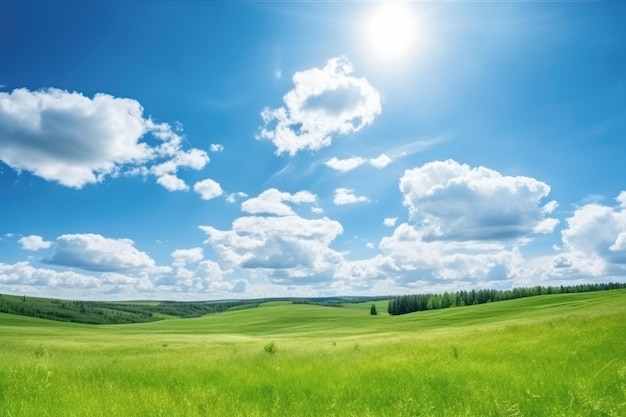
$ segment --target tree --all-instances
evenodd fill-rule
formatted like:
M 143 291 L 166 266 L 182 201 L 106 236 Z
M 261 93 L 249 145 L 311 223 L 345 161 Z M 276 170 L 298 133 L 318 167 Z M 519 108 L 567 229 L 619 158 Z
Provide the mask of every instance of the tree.
M 373 304 L 371 305 L 370 314 L 373 315 L 377 315 L 377 310 L 375 304 Z

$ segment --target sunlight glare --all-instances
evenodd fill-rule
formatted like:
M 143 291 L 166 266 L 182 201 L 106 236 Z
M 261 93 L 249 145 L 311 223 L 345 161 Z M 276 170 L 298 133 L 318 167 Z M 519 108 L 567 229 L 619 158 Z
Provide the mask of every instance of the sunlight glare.
M 377 58 L 392 59 L 403 58 L 410 52 L 410 48 L 413 41 L 414 33 L 414 22 L 409 10 L 396 4 L 394 5 L 388 5 L 374 11 L 369 19 L 367 27 L 367 39 L 372 52 Z

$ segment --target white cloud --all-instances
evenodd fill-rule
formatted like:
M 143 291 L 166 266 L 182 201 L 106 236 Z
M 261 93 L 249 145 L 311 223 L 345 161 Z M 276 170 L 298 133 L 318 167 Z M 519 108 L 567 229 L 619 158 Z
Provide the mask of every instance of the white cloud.
M 156 278 L 156 286 L 169 292 L 192 293 L 200 293 L 223 294 L 244 292 L 247 284 L 245 280 L 230 281 L 225 279 L 225 275 L 231 273 L 231 270 L 224 271 L 217 262 L 209 260 L 199 260 L 195 250 L 190 250 L 193 252 L 183 256 L 175 261 L 173 270 Z M 194 269 L 187 268 L 187 261 L 194 262 L 198 262 Z M 187 255 L 192 255 L 188 259 Z
M 116 239 L 106 238 L 98 234 L 66 234 L 57 238 L 53 245 L 54 252 L 50 257 L 43 260 L 45 263 L 71 267 L 92 271 L 119 271 L 135 269 L 155 268 L 155 261 L 146 254 L 136 249 L 132 240 L 126 239 Z
M 392 159 L 385 154 L 384 153 L 375 158 L 371 159 L 370 158 L 369 163 L 376 168 L 381 169 L 385 167 L 391 163 Z
M 558 202 L 557 202 L 554 200 L 553 200 L 549 202 L 542 207 L 542 212 L 547 215 L 553 213 L 554 211 L 558 206 Z
M 560 222 L 558 219 L 554 218 L 546 218 L 542 220 L 534 227 L 533 232 L 536 233 L 545 234 L 549 234 L 553 232 L 555 228 Z
M 158 177 L 162 176 L 169 173 L 175 173 L 180 168 L 188 168 L 196 170 L 199 170 L 203 168 L 209 163 L 210 159 L 205 151 L 197 149 L 191 149 L 188 151 L 178 151 L 172 159 L 157 165 L 151 168 L 151 172 Z
M 23 249 L 31 251 L 36 251 L 49 248 L 52 244 L 52 242 L 43 240 L 42 236 L 34 235 L 27 236 L 21 237 L 18 241 L 22 248 Z
M 199 247 L 195 247 L 190 249 L 178 249 L 174 251 L 171 255 L 174 260 L 174 264 L 182 264 L 182 265 L 201 261 L 204 257 L 203 253 L 203 249 Z
M 223 269 L 217 262 L 204 259 L 203 249 L 199 247 L 174 250 L 171 254 L 173 261 L 172 266 L 157 266 L 148 255 L 135 249 L 132 241 L 125 239 L 109 239 L 98 235 L 86 234 L 84 235 L 65 235 L 58 237 L 53 247 L 54 255 L 42 261 L 54 266 L 55 269 L 37 268 L 32 266 L 27 262 L 20 262 L 12 265 L 0 263 L 0 290 L 6 289 L 17 293 L 41 294 L 48 297 L 56 296 L 85 298 L 86 293 L 92 299 L 117 297 L 127 299 L 136 297 L 154 299 L 170 299 L 173 293 L 183 294 L 182 298 L 194 298 L 207 293 L 216 298 L 230 298 L 232 294 L 245 292 L 248 282 L 243 278 L 227 279 L 227 275 L 232 274 L 233 269 Z M 69 270 L 58 270 L 58 266 L 78 268 L 91 271 L 91 275 Z
M 221 188 L 220 184 L 215 181 L 211 179 L 205 179 L 194 184 L 194 191 L 200 194 L 203 200 L 209 200 L 213 198 L 217 197 L 223 194 L 223 190 Z
M 457 285 L 462 282 L 464 287 L 477 286 L 509 286 L 513 283 L 526 284 L 530 270 L 518 248 L 528 243 L 529 235 L 552 232 L 558 220 L 545 217 L 558 206 L 554 201 L 541 206 L 541 202 L 548 194 L 550 189 L 546 184 L 529 177 L 510 177 L 486 168 L 472 168 L 450 160 L 428 163 L 418 168 L 406 170 L 400 181 L 400 187 L 412 224 L 404 223 L 395 227 L 398 218 L 385 218 L 383 224 L 396 228 L 391 235 L 382 238 L 379 245 L 382 254 L 378 260 L 363 261 L 369 274 L 375 276 L 377 271 L 400 287 L 422 286 Z
M 157 179 L 157 183 L 161 185 L 169 191 L 187 191 L 189 188 L 185 182 L 181 179 L 174 175 L 168 174 L 164 174 Z
M 496 171 L 484 167 L 472 168 L 452 160 L 430 162 L 418 168 L 406 170 L 400 181 L 400 189 L 404 196 L 404 205 L 408 207 L 411 219 L 417 223 L 424 225 L 424 238 L 428 240 L 503 240 L 520 238 L 531 233 L 551 233 L 559 220 L 545 218 L 546 212 L 539 204 L 550 193 L 550 186 L 532 178 L 520 176 L 514 177 L 502 175 Z M 549 203 L 549 207 L 555 204 Z
M 615 252 L 619 252 L 626 251 L 626 232 L 620 232 L 615 240 L 615 241 L 609 248 L 610 251 Z
M 231 230 L 223 231 L 207 226 L 200 227 L 208 236 L 206 241 L 227 263 L 244 268 L 262 268 L 283 270 L 292 276 L 307 275 L 331 268 L 337 258 L 336 253 L 327 247 L 343 230 L 340 224 L 327 218 L 317 219 L 306 219 L 293 214 L 289 216 L 275 217 L 249 216 L 235 219 Z
M 515 278 L 520 276 L 520 269 L 523 264 L 523 258 L 516 247 L 508 248 L 501 243 L 492 244 L 452 241 L 430 240 L 423 229 L 404 223 L 396 228 L 391 236 L 383 238 L 379 246 L 385 256 L 391 259 L 400 272 L 395 278 L 405 283 L 419 279 L 431 282 L 442 280 L 449 280 L 453 281 L 468 280 L 475 282 L 482 280 L 488 282 Z
M 333 287 L 340 288 L 344 291 L 362 290 L 371 288 L 376 281 L 385 279 L 395 273 L 397 269 L 389 258 L 381 255 L 376 255 L 375 257 L 367 259 L 355 260 L 344 260 L 336 266 L 333 277 L 334 278 Z
M 81 274 L 71 271 L 57 271 L 50 269 L 32 267 L 28 262 L 19 262 L 15 264 L 8 264 L 0 263 L 0 284 L 7 286 L 15 286 L 19 285 L 39 287 L 45 287 L 80 288 L 84 289 L 100 287 L 101 283 L 96 277 Z
M 116 97 L 101 93 L 89 98 L 80 93 L 51 88 L 45 90 L 33 91 L 23 88 L 8 93 L 0 91 L 0 160 L 19 172 L 24 170 L 49 181 L 55 181 L 65 186 L 79 189 L 88 184 L 100 182 L 107 176 L 115 176 L 123 173 L 131 175 L 144 174 L 154 169 L 154 175 L 174 174 L 179 167 L 202 168 L 209 161 L 206 152 L 195 149 L 186 152 L 181 149 L 182 138 L 168 124 L 155 122 L 143 117 L 143 109 L 137 100 Z M 142 140 L 148 133 L 159 141 L 154 147 Z
M 242 211 L 251 214 L 270 214 L 280 216 L 287 216 L 295 213 L 287 203 L 301 204 L 304 203 L 316 203 L 316 196 L 308 191 L 300 191 L 294 194 L 280 191 L 274 188 L 263 191 L 259 196 L 247 200 L 243 202 L 241 207 Z
M 626 191 L 621 191 L 616 200 L 619 204 L 619 205 L 622 209 L 626 209 Z
M 551 262 L 544 266 L 544 276 L 551 278 L 561 278 L 565 279 L 585 277 L 621 277 L 626 276 L 626 205 L 624 201 L 626 194 L 622 191 L 616 199 L 618 204 L 614 207 L 604 205 L 597 203 L 590 203 L 576 209 L 572 215 L 566 221 L 568 227 L 561 231 L 564 252 L 553 258 Z
M 226 196 L 226 201 L 229 203 L 233 203 L 235 202 L 237 198 L 245 198 L 249 196 L 246 193 L 242 192 L 237 192 L 235 193 L 231 193 Z
M 383 222 L 384 225 L 388 227 L 394 227 L 398 219 L 398 217 L 393 217 L 395 218 L 385 218 Z
M 268 189 L 259 196 L 242 203 L 242 210 L 251 213 L 265 215 L 246 216 L 238 218 L 234 221 L 230 230 L 219 230 L 210 226 L 199 226 L 207 235 L 206 241 L 227 265 L 248 270 L 266 271 L 272 280 L 301 282 L 313 279 L 317 280 L 330 279 L 330 276 L 324 278 L 341 259 L 340 255 L 329 247 L 332 241 L 344 231 L 341 224 L 327 218 L 307 219 L 295 214 L 285 202 L 297 204 L 315 202 L 315 195 L 305 191 L 293 194 L 282 192 L 275 189 Z
M 223 151 L 224 147 L 223 145 L 219 144 L 211 144 L 209 148 L 210 151 L 213 152 L 219 152 Z
M 180 257 L 181 262 L 175 263 L 173 268 L 167 267 L 159 267 L 146 271 L 105 272 L 88 275 L 67 270 L 63 271 L 33 267 L 27 262 L 20 262 L 12 265 L 0 263 L 0 290 L 6 289 L 14 292 L 49 297 L 58 296 L 71 299 L 84 298 L 88 294 L 88 298 L 111 300 L 115 298 L 123 299 L 136 298 L 159 299 L 206 299 L 206 294 L 216 298 L 230 298 L 235 293 L 241 293 L 246 290 L 247 282 L 243 279 L 227 280 L 225 276 L 233 270 L 224 270 L 215 262 L 208 260 L 199 261 L 190 270 Z
M 284 152 L 294 155 L 299 151 L 307 149 L 316 150 L 330 145 L 333 136 L 357 132 L 373 122 L 374 118 L 381 113 L 380 95 L 364 78 L 357 78 L 350 75 L 353 71 L 351 63 L 346 57 L 337 57 L 329 60 L 323 68 L 316 68 L 296 73 L 293 77 L 294 88 L 282 98 L 286 106 L 275 109 L 266 108 L 262 113 L 264 124 L 257 138 L 271 140 L 277 148 L 276 152 L 280 154 Z
M 342 205 L 353 204 L 362 202 L 366 202 L 369 200 L 364 196 L 356 196 L 353 190 L 345 188 L 337 188 L 335 192 L 333 201 L 335 205 Z
M 339 159 L 334 157 L 325 162 L 325 165 L 333 169 L 338 171 L 345 172 L 352 170 L 365 163 L 366 161 L 365 159 L 358 157 L 353 157 L 346 159 Z

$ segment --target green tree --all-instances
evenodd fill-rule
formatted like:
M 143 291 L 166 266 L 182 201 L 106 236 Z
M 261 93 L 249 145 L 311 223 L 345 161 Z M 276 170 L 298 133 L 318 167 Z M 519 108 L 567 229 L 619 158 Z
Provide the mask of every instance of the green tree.
M 377 310 L 375 304 L 373 304 L 371 305 L 370 314 L 373 315 L 377 315 Z

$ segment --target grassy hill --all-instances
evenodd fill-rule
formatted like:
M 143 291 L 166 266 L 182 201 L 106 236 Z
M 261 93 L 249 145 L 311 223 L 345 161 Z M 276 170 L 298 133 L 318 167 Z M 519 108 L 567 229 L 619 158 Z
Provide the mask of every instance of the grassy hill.
M 626 407 L 626 289 L 589 293 L 548 295 L 487 304 L 393 316 L 369 316 L 370 303 L 348 304 L 341 308 L 283 302 L 263 303 L 257 308 L 187 319 L 173 319 L 147 323 L 95 326 L 0 314 L 0 416 L 318 416 L 625 416 Z M 377 301 L 378 311 L 385 311 L 386 301 Z
M 199 317 L 207 314 L 246 308 L 252 308 L 258 305 L 257 301 L 234 300 L 195 302 L 149 301 L 104 302 L 100 301 L 74 301 L 33 297 L 5 295 L 0 294 L 0 313 L 6 313 L 59 321 L 93 324 L 107 324 L 138 323 L 155 321 L 173 317 L 182 318 Z

